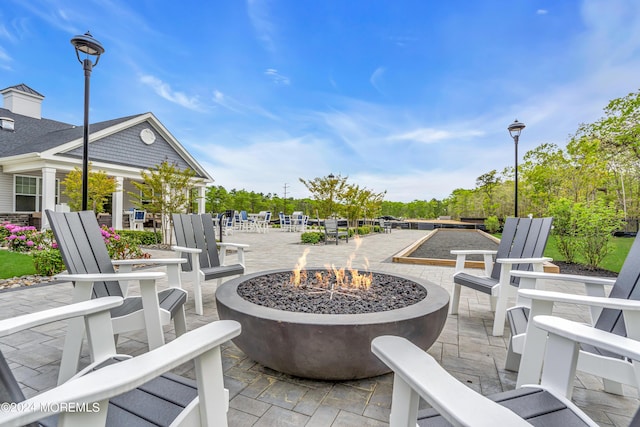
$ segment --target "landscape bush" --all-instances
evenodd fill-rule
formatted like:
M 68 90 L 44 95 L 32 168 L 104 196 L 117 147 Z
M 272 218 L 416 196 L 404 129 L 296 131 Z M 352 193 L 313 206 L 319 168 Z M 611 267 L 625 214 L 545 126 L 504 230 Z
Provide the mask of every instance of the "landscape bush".
M 148 246 L 157 244 L 162 241 L 162 235 L 161 231 L 157 231 L 154 233 L 153 231 L 127 230 L 118 230 L 117 233 L 122 237 L 134 239 L 138 241 L 140 245 Z
M 484 224 L 487 232 L 491 234 L 495 234 L 498 232 L 500 228 L 500 224 L 499 220 L 497 216 L 489 216 L 484 220 Z
M 52 276 L 65 270 L 66 268 L 59 250 L 52 248 L 48 248 L 46 249 L 33 251 L 32 256 L 37 275 L 48 276 Z
M 324 241 L 325 240 L 325 236 L 323 232 L 306 232 L 301 234 L 301 242 L 307 244 L 316 244 Z
M 3 240 L 6 247 L 16 252 L 28 252 L 36 249 L 42 242 L 42 235 L 34 226 L 21 226 L 9 223 L 5 223 L 1 225 L 4 230 L 2 234 L 6 236 Z
M 140 247 L 140 242 L 137 236 L 133 235 L 120 234 L 111 227 L 102 226 L 101 232 L 111 259 L 120 260 L 127 259 L 150 258 L 150 254 L 144 253 Z

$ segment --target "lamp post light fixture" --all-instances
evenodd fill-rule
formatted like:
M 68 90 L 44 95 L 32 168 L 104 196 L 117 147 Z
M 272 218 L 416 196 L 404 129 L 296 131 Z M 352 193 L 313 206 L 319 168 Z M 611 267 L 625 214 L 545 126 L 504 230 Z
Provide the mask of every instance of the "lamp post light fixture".
M 78 60 L 83 66 L 85 79 L 84 98 L 83 159 L 82 196 L 82 210 L 87 210 L 88 198 L 88 153 L 89 131 L 89 105 L 90 83 L 90 78 L 93 67 L 97 65 L 100 57 L 105 51 L 100 42 L 93 38 L 88 30 L 84 35 L 79 35 L 72 38 L 71 43 L 75 48 L 76 55 Z M 85 59 L 81 59 L 80 53 L 86 54 Z M 95 62 L 91 61 L 93 56 L 95 56 Z
M 516 119 L 513 123 L 508 126 L 508 130 L 515 143 L 515 158 L 514 195 L 514 216 L 518 219 L 518 143 L 521 132 L 525 127 L 525 124 Z

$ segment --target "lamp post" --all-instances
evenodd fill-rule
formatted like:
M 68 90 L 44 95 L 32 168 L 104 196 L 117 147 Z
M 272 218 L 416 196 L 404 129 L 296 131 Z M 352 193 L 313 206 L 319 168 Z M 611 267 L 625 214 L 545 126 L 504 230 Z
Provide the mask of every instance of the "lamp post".
M 90 79 L 92 68 L 97 65 L 101 54 L 105 51 L 100 42 L 93 38 L 88 30 L 84 35 L 79 35 L 72 38 L 71 43 L 75 48 L 76 55 L 78 60 L 83 66 L 85 78 L 84 101 L 83 156 L 82 200 L 82 210 L 87 210 L 88 198 L 88 152 L 89 130 L 89 107 Z M 86 54 L 86 58 L 81 60 L 80 53 Z M 95 62 L 93 62 L 90 56 L 95 56 Z
M 525 127 L 525 124 L 516 119 L 513 123 L 508 126 L 508 130 L 515 143 L 515 175 L 514 180 L 515 184 L 514 197 L 514 215 L 517 219 L 518 215 L 518 143 L 521 132 Z

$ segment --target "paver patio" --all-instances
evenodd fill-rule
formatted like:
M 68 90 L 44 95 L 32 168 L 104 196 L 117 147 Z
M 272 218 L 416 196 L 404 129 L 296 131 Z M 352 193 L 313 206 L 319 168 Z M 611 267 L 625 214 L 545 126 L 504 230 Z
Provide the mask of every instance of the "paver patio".
M 391 374 L 363 380 L 339 382 L 314 381 L 287 376 L 254 363 L 232 344 L 227 344 L 223 351 L 226 386 L 230 389 L 229 426 L 388 426 L 392 379 Z M 246 253 L 247 272 L 293 267 L 305 248 L 310 248 L 307 266 L 343 265 L 351 253 L 356 251 L 354 266 L 361 266 L 366 258 L 372 270 L 401 273 L 427 279 L 451 291 L 453 268 L 391 263 L 391 256 L 423 236 L 429 231 L 395 230 L 391 233 L 368 236 L 360 240 L 361 245 L 351 239 L 348 244 L 307 246 L 298 244 L 300 233 L 287 233 L 274 229 L 265 234 L 236 232 L 233 236 L 224 236 L 225 241 L 251 244 Z M 494 337 L 490 334 L 493 321 L 487 296 L 465 289 L 462 293 L 459 315 L 450 316 L 439 339 L 429 351 L 447 370 L 470 387 L 485 395 L 515 388 L 516 373 L 503 370 L 509 336 Z M 55 385 L 66 324 L 59 322 L 2 339 L 0 346 L 28 397 Z M 600 378 L 578 373 L 573 400 L 601 425 L 626 426 L 640 403 L 636 389 L 625 387 L 625 397 L 604 393 Z M 0 317 L 4 318 L 70 303 L 72 286 L 69 282 L 0 292 Z M 192 329 L 217 319 L 212 282 L 204 290 L 204 316 L 196 316 L 192 298 L 186 303 L 188 328 Z M 136 355 L 147 350 L 143 332 L 121 335 L 118 347 L 119 352 Z M 564 316 L 576 320 L 586 320 L 587 311 L 571 307 L 563 307 Z M 577 287 L 547 283 L 549 288 L 580 293 Z M 192 377 L 191 366 L 185 365 L 178 371 Z M 173 256 L 171 252 L 153 251 L 154 256 Z M 168 341 L 173 339 L 172 330 L 165 326 Z M 190 283 L 184 282 L 184 287 L 191 292 Z

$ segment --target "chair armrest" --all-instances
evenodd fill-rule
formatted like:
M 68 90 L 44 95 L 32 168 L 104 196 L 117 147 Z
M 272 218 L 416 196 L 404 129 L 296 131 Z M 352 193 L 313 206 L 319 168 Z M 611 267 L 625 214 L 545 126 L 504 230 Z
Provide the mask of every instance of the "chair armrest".
M 640 361 L 640 341 L 628 338 L 608 332 L 603 331 L 577 322 L 554 316 L 541 315 L 534 317 L 533 322 L 539 328 L 550 333 L 569 339 L 569 340 L 594 346 L 628 358 L 633 360 Z
M 227 242 L 220 242 L 216 244 L 219 248 L 234 247 L 240 249 L 242 249 L 250 247 L 250 245 L 248 244 L 233 243 Z
M 613 285 L 617 279 L 592 276 L 572 275 L 567 274 L 549 273 L 525 271 L 518 270 L 520 271 L 514 271 L 510 274 L 515 277 L 538 279 L 544 279 L 558 281 L 563 281 L 589 284 L 608 285 Z
M 570 294 L 559 292 L 530 289 L 517 290 L 521 296 L 534 300 L 563 303 L 576 304 L 621 310 L 640 311 L 640 301 L 615 298 L 587 296 L 583 295 Z
M 95 408 L 106 415 L 106 403 L 108 399 L 140 386 L 161 374 L 177 367 L 195 358 L 206 357 L 208 353 L 240 334 L 240 323 L 229 320 L 223 320 L 210 323 L 180 336 L 171 342 L 147 353 L 100 369 L 81 377 L 72 379 L 55 388 L 35 396 L 21 403 L 19 411 L 0 412 L 0 425 L 24 425 L 59 411 L 69 407 L 69 402 L 73 402 L 76 408 L 83 404 L 91 410 Z M 209 364 L 202 363 L 201 369 L 196 359 L 196 372 L 211 371 Z M 74 416 L 72 407 L 67 415 Z M 82 417 L 89 416 L 83 412 Z M 201 401 L 200 405 L 206 404 Z
M 391 336 L 379 336 L 372 341 L 371 347 L 374 354 L 394 371 L 394 387 L 391 414 L 393 426 L 394 417 L 400 417 L 408 423 L 398 422 L 398 425 L 408 425 L 416 420 L 418 401 L 414 394 L 419 394 L 444 417 L 455 425 L 493 426 L 499 419 L 501 424 L 512 426 L 531 426 L 527 422 L 508 409 L 488 399 L 457 380 L 436 362 L 434 358 L 404 338 Z M 415 402 L 412 406 L 410 401 Z
M 116 260 L 112 260 L 112 265 L 134 265 L 143 264 L 147 265 L 151 264 L 158 265 L 167 265 L 180 264 L 186 262 L 187 260 L 183 258 L 151 258 L 149 259 L 134 259 Z
M 542 257 L 538 258 L 502 258 L 496 259 L 496 263 L 507 264 L 537 264 L 546 262 L 550 262 L 554 259 L 547 257 Z
M 162 272 L 142 271 L 135 271 L 137 272 L 123 273 L 107 273 L 85 274 L 60 274 L 55 276 L 55 279 L 63 281 L 69 281 L 85 283 L 92 283 L 98 281 L 108 281 L 131 280 L 157 280 L 166 277 L 166 273 Z
M 192 248 L 177 246 L 172 246 L 171 249 L 177 252 L 182 252 L 192 254 L 198 254 L 202 252 L 202 250 L 197 248 Z
M 24 330 L 50 323 L 75 317 L 86 316 L 103 311 L 109 310 L 122 304 L 123 298 L 114 296 L 94 299 L 28 314 L 0 321 L 0 336 L 6 336 Z
M 498 251 L 494 250 L 451 250 L 450 253 L 454 255 L 496 255 Z

